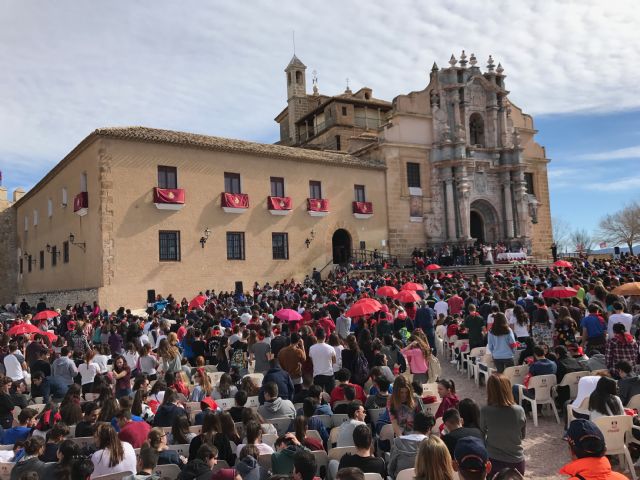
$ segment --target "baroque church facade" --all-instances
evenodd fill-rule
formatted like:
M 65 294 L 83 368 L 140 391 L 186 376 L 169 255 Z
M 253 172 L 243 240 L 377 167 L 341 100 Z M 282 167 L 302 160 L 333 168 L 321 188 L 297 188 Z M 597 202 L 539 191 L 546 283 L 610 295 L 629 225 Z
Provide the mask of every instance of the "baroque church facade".
M 280 144 L 303 148 L 344 151 L 356 157 L 379 160 L 386 165 L 386 187 L 389 229 L 389 251 L 403 258 L 416 247 L 465 246 L 475 243 L 502 243 L 515 251 L 524 248 L 533 256 L 547 257 L 552 241 L 546 154 L 544 148 L 535 142 L 533 119 L 509 100 L 504 68 L 489 56 L 483 72 L 474 53 L 468 57 L 463 50 L 458 60 L 452 55 L 446 68 L 441 69 L 434 63 L 425 89 L 396 97 L 390 102 L 374 98 L 371 89 L 363 88 L 353 93 L 348 86 L 344 93 L 332 97 L 320 94 L 314 77 L 312 94 L 307 94 L 306 67 L 295 55 L 285 70 L 287 85 L 287 106 L 275 119 L 280 125 Z

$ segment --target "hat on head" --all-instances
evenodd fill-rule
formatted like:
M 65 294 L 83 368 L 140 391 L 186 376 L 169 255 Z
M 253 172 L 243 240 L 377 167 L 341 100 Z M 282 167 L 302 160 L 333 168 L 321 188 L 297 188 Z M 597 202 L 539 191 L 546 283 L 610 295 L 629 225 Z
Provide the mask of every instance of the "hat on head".
M 573 451 L 578 458 L 591 457 L 599 457 L 603 456 L 606 450 L 606 446 L 604 436 L 597 426 L 591 421 L 584 419 L 576 419 L 571 422 L 563 437 L 571 446 Z
M 464 437 L 457 441 L 454 453 L 454 457 L 460 469 L 460 470 L 475 471 L 480 471 L 484 470 L 488 459 L 488 453 L 482 440 L 475 437 Z
M 213 410 L 217 410 L 218 406 L 216 402 L 210 397 L 204 397 L 201 401 L 201 407 L 205 405 L 209 408 Z

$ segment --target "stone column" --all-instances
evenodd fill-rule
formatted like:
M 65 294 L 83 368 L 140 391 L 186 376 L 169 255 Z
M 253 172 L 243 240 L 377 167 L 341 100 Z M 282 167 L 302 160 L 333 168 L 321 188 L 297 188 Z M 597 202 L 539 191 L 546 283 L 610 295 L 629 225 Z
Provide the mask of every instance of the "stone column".
M 512 204 L 511 179 L 511 173 L 508 171 L 503 174 L 502 184 L 505 208 L 504 210 L 505 214 L 505 221 L 506 239 L 510 239 L 514 237 L 514 218 Z
M 470 197 L 471 183 L 466 174 L 467 172 L 466 167 L 460 167 L 460 176 L 457 183 L 458 204 L 459 212 L 461 238 L 464 240 L 470 240 Z
M 456 239 L 455 207 L 454 199 L 453 184 L 453 179 L 450 175 L 444 179 L 445 184 L 446 200 L 447 205 L 446 206 L 447 219 L 448 237 L 448 241 L 455 241 Z
M 518 236 L 521 238 L 530 237 L 530 228 L 528 216 L 528 197 L 523 172 L 519 171 L 515 174 L 514 183 L 514 192 L 513 192 L 517 206 L 517 219 L 516 219 L 518 226 Z

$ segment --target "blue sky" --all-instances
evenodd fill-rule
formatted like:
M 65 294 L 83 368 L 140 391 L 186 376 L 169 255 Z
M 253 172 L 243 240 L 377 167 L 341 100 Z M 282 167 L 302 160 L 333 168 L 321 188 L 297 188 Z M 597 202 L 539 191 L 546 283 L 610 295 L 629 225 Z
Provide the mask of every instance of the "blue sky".
M 355 1 L 326 0 L 312 4 L 291 0 L 238 2 L 203 0 L 153 0 L 96 2 L 0 0 L 0 165 L 7 188 L 30 187 L 93 129 L 108 126 L 141 125 L 267 142 L 277 141 L 278 132 L 273 117 L 286 105 L 284 68 L 292 55 L 292 30 L 296 31 L 296 53 L 308 67 L 308 90 L 313 69 L 318 72 L 320 93 L 342 93 L 348 76 L 351 88 L 372 87 L 374 96 L 390 100 L 397 95 L 425 88 L 433 61 L 444 66 L 452 53 L 475 53 L 483 66 L 490 53 L 504 67 L 511 100 L 534 117 L 539 142 L 548 149 L 553 214 L 576 226 L 593 230 L 601 216 L 638 197 L 640 148 L 640 96 L 638 92 L 639 63 L 637 57 L 639 12 L 633 0 L 618 0 L 614 6 L 598 0 L 509 1 L 433 0 Z

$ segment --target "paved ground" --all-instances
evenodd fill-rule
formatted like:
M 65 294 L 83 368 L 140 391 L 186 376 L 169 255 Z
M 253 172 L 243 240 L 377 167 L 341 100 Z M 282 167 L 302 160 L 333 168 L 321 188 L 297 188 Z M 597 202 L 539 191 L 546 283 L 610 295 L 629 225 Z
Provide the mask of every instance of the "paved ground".
M 562 439 L 563 425 L 558 425 L 550 410 L 543 416 L 538 416 L 539 426 L 535 428 L 532 417 L 528 417 L 527 433 L 524 445 L 526 456 L 526 479 L 542 479 L 546 480 L 568 478 L 558 474 L 558 469 L 569 461 L 568 447 Z M 467 376 L 457 372 L 454 366 L 450 364 L 446 360 L 442 360 L 443 377 L 454 379 L 459 399 L 472 398 L 481 406 L 486 404 L 486 395 L 484 386 L 477 387 L 472 380 L 467 380 Z

